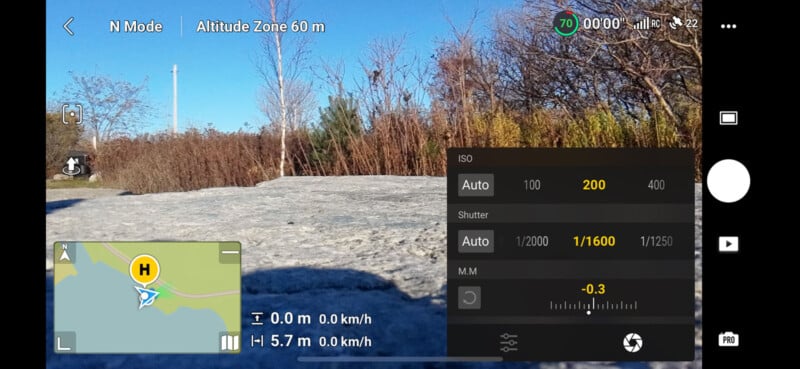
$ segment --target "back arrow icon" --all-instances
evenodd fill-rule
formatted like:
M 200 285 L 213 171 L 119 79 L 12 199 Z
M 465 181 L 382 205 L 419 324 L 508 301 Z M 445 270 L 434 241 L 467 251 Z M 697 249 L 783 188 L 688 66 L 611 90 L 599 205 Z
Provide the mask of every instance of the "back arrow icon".
M 73 31 L 69 28 L 70 23 L 74 20 L 74 17 L 70 17 L 63 26 L 63 27 L 70 36 L 74 36 L 74 35 Z

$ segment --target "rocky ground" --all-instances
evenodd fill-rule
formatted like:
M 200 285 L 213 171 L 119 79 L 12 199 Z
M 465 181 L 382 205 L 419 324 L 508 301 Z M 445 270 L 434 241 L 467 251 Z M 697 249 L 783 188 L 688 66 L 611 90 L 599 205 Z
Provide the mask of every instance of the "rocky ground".
M 353 177 L 289 177 L 263 183 L 254 188 L 218 188 L 180 193 L 129 195 L 117 190 L 95 189 L 47 190 L 46 262 L 47 332 L 52 330 L 52 243 L 61 240 L 172 240 L 241 241 L 243 283 L 242 306 L 243 322 L 250 322 L 250 311 L 287 311 L 316 315 L 322 313 L 370 313 L 375 323 L 371 326 L 295 326 L 286 329 L 245 326 L 243 338 L 251 335 L 291 333 L 315 337 L 322 335 L 370 336 L 375 343 L 373 351 L 363 350 L 362 354 L 439 356 L 445 354 L 446 315 L 444 301 L 446 254 L 446 191 L 444 178 L 430 177 L 357 176 Z M 257 368 L 320 367 L 353 367 L 349 365 L 296 363 L 297 355 L 333 355 L 346 352 L 341 349 L 247 349 L 237 356 L 198 355 L 58 355 L 47 353 L 48 368 L 195 368 L 218 367 Z M 587 368 L 700 368 L 700 332 L 698 328 L 697 344 L 698 361 L 691 363 L 626 363 L 622 364 L 534 363 L 501 364 L 496 367 Z M 696 272 L 700 280 L 701 199 L 699 184 L 696 191 Z M 696 285 L 698 327 L 701 320 L 701 284 Z M 381 367 L 445 367 L 438 364 L 381 365 Z M 49 333 L 47 346 L 53 347 L 52 337 Z

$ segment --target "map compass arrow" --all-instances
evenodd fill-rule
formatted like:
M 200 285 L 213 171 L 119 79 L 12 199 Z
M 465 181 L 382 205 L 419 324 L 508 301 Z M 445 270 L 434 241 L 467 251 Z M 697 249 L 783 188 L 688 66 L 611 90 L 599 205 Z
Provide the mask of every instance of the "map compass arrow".
M 139 296 L 140 304 L 138 309 L 142 309 L 143 307 L 152 305 L 155 299 L 160 293 L 160 292 L 153 290 L 140 287 L 134 286 Z

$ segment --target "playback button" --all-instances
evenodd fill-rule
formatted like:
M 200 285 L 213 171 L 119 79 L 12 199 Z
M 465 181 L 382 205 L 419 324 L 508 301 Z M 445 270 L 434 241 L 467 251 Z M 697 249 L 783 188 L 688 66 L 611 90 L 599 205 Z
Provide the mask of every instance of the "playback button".
M 739 236 L 722 236 L 718 238 L 718 247 L 720 253 L 739 253 Z

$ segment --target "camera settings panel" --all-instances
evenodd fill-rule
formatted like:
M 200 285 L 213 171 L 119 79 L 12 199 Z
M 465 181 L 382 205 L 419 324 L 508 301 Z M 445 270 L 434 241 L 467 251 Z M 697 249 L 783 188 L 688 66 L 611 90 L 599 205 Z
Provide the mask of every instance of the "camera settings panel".
M 499 356 L 508 361 L 690 361 L 694 359 L 695 324 L 694 309 L 695 272 L 694 249 L 694 153 L 689 149 L 481 149 L 452 148 L 448 150 L 447 190 L 447 279 L 447 347 L 449 356 Z

